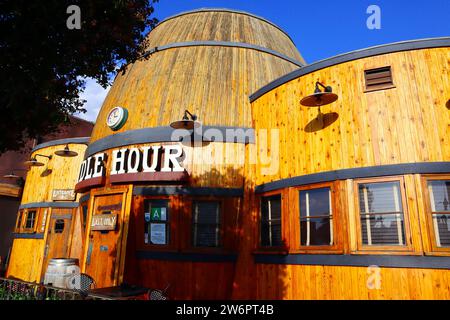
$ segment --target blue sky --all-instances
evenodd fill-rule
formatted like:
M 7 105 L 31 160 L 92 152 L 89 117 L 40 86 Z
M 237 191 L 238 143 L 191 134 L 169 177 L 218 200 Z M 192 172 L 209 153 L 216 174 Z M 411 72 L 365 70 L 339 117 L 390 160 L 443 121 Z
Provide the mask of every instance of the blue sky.
M 161 0 L 155 6 L 155 16 L 160 20 L 180 12 L 206 7 L 211 8 L 228 8 L 246 11 L 263 17 L 275 23 L 288 33 L 308 63 L 333 56 L 338 54 L 371 46 L 399 41 L 433 37 L 450 36 L 450 0 L 324 0 L 318 1 L 296 0 L 280 0 L 276 1 L 264 0 Z M 366 12 L 369 5 L 378 5 L 381 10 L 381 30 L 369 30 L 366 25 L 366 21 L 369 16 Z
M 181 12 L 201 8 L 226 8 L 246 11 L 263 17 L 276 24 L 289 34 L 306 61 L 310 63 L 339 54 L 376 45 L 408 40 L 435 37 L 450 36 L 450 0 L 324 0 L 318 1 L 296 0 L 280 0 L 276 1 L 262 0 L 161 0 L 155 6 L 155 16 L 160 20 Z M 88 81 L 85 92 L 82 97 L 87 101 L 85 108 L 89 111 L 80 117 L 94 121 L 108 89 L 104 90 L 93 81 Z M 378 5 L 381 10 L 381 30 L 369 30 L 365 24 L 369 16 L 366 11 L 370 5 Z

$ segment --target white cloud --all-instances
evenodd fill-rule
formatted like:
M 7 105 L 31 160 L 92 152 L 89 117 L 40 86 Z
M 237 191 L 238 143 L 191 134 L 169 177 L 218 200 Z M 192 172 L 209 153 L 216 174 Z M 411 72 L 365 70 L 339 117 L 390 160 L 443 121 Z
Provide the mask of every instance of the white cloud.
M 86 87 L 84 91 L 80 96 L 81 99 L 86 100 L 84 107 L 87 111 L 86 113 L 81 113 L 75 115 L 78 117 L 90 121 L 95 122 L 100 109 L 107 94 L 110 88 L 109 86 L 105 89 L 101 86 L 92 78 L 86 78 Z

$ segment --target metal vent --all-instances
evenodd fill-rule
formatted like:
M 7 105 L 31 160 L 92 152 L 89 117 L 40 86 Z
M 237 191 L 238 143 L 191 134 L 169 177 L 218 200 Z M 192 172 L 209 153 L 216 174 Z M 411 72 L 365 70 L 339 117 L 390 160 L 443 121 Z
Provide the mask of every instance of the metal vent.
M 375 69 L 365 70 L 365 81 L 366 91 L 372 91 L 386 89 L 394 87 L 391 68 L 390 66 L 386 67 L 378 68 Z

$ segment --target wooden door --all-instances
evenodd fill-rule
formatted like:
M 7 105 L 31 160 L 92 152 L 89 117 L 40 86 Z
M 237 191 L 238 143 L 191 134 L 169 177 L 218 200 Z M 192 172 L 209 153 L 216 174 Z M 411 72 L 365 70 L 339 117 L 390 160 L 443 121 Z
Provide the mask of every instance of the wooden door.
M 44 262 L 42 272 L 45 275 L 49 260 L 55 258 L 68 258 L 70 253 L 70 248 L 72 233 L 73 213 L 73 209 L 66 209 L 52 208 L 47 234 L 47 238 L 44 256 Z
M 91 208 L 89 232 L 85 257 L 85 269 L 83 271 L 95 279 L 97 288 L 104 287 L 114 286 L 118 284 L 121 253 L 121 245 L 124 228 L 124 219 L 126 204 L 126 192 L 122 192 L 113 194 L 95 195 L 94 196 Z M 101 218 L 106 218 L 109 222 L 114 221 L 114 227 L 112 224 L 100 226 L 98 222 Z M 110 220 L 108 216 L 112 216 Z

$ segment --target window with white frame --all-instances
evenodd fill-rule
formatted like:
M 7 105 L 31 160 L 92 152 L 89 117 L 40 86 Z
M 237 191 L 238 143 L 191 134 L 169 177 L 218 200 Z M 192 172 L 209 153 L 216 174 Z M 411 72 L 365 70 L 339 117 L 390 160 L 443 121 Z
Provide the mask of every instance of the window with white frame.
M 428 188 L 428 192 L 430 199 L 432 222 L 435 236 L 436 246 L 439 247 L 450 247 L 450 180 L 432 180 L 427 182 Z
M 406 246 L 405 237 L 404 216 L 400 186 L 400 181 L 387 182 L 365 183 L 358 184 L 359 203 L 362 244 L 369 246 Z
M 282 241 L 281 224 L 281 195 L 275 195 L 261 198 L 261 223 L 260 228 L 261 231 L 260 236 L 261 246 L 268 247 L 278 247 L 283 245 Z

